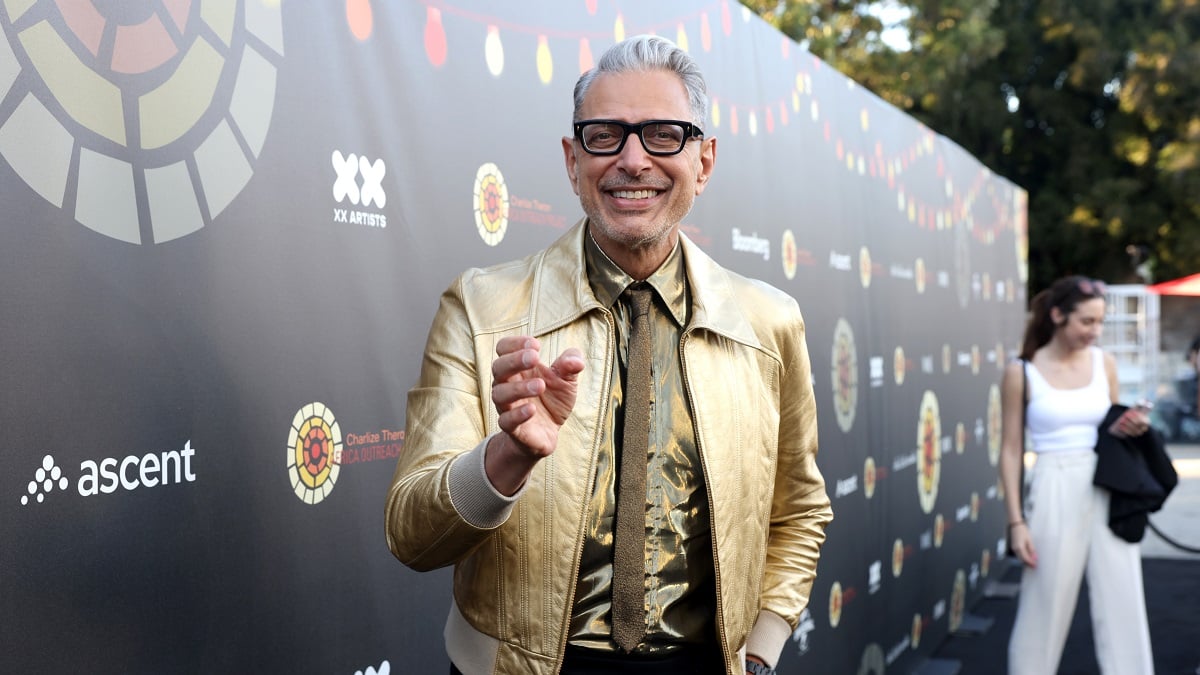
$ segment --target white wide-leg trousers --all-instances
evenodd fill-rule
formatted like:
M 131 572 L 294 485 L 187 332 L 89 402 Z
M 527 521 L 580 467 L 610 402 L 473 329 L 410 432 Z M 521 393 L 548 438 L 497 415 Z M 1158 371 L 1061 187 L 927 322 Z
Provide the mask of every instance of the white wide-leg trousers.
M 1012 675 L 1055 675 L 1077 603 L 1081 580 L 1086 570 L 1096 656 L 1101 672 L 1107 675 L 1153 675 L 1153 662 L 1144 595 L 1139 545 L 1117 538 L 1107 527 L 1109 492 L 1091 485 L 1097 456 L 1090 449 L 1085 452 L 1040 455 L 1033 470 L 1029 498 L 1027 502 L 1028 523 L 1037 555 L 1037 567 L 1023 569 L 1017 612 L 1008 650 L 1008 672 Z

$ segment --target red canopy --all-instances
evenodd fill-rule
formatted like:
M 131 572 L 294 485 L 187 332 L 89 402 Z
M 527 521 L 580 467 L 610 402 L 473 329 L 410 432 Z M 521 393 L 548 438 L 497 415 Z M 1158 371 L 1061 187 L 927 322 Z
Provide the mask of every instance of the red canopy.
M 1148 286 L 1150 291 L 1163 295 L 1196 296 L 1200 296 L 1200 273 L 1196 273 L 1185 277 Z

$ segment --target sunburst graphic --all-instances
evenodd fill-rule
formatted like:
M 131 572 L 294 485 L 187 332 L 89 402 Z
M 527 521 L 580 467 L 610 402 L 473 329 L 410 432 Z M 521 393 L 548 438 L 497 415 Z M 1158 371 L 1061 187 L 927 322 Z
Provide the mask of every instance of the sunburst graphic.
M 287 465 L 293 489 L 297 497 L 308 504 L 316 504 L 325 499 L 334 488 L 340 472 L 340 459 L 343 446 L 340 428 L 332 411 L 321 402 L 313 402 L 300 409 L 294 416 L 287 444 Z
M 960 569 L 956 571 L 950 605 L 949 620 L 949 631 L 953 633 L 958 630 L 961 625 L 964 616 L 966 592 L 966 577 L 964 571 Z
M 1000 455 L 1002 421 L 1001 412 L 1001 397 L 999 388 L 995 383 L 989 387 L 987 409 L 987 430 L 988 456 L 991 466 L 997 466 Z
M 783 231 L 781 247 L 781 258 L 785 277 L 790 280 L 795 277 L 797 266 L 797 249 L 795 237 L 792 231 L 790 229 Z
M 833 393 L 835 411 L 839 427 L 846 433 L 853 427 L 856 410 L 858 382 L 857 359 L 853 330 L 844 318 L 839 318 L 835 328 L 833 344 L 832 365 Z
M 925 513 L 930 513 L 936 502 L 940 479 L 941 459 L 941 424 L 937 396 L 931 391 L 926 391 L 923 396 L 919 416 L 917 443 L 918 470 L 917 474 L 919 495 L 922 508 Z
M 877 471 L 875 461 L 872 456 L 868 456 L 865 460 L 863 473 L 864 479 L 864 494 L 867 499 L 871 499 L 875 492 L 877 481 Z
M 261 0 L 153 0 L 103 1 L 24 0 L 0 3 L 0 26 L 6 39 L 0 43 L 0 99 L 15 101 L 0 118 L 0 155 L 32 190 L 84 226 L 107 237 L 134 244 L 162 243 L 192 234 L 214 220 L 247 185 L 264 146 L 273 113 L 277 68 L 283 54 L 282 20 L 278 3 Z
M 836 628 L 840 621 L 843 607 L 843 592 L 840 582 L 834 581 L 831 587 L 829 601 L 829 620 L 832 628 Z
M 508 225 L 509 207 L 509 193 L 499 168 L 493 163 L 488 162 L 480 166 L 475 177 L 473 194 L 474 198 L 474 212 L 476 225 L 481 238 L 490 246 L 497 246 L 503 239 Z

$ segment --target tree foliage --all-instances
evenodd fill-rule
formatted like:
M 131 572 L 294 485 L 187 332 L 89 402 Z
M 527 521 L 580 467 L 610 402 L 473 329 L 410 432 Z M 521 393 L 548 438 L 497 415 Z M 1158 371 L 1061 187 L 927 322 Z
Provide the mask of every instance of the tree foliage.
M 1138 272 L 1163 280 L 1200 271 L 1200 0 L 892 0 L 889 4 L 908 10 L 901 21 L 912 47 L 893 50 L 881 38 L 885 25 L 871 10 L 882 3 L 744 0 L 744 4 L 827 62 L 940 133 L 957 142 L 992 169 L 1029 191 L 1030 287 L 1041 288 L 1062 274 L 1079 273 L 1113 281 L 1138 282 Z

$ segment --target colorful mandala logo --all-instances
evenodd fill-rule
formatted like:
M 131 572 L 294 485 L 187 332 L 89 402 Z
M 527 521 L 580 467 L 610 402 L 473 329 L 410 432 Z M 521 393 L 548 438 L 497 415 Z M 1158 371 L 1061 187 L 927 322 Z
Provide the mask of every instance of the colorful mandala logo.
M 921 507 L 925 513 L 930 513 L 936 502 L 940 479 L 941 457 L 941 424 L 937 396 L 931 391 L 926 391 L 923 396 L 919 416 L 917 443 L 918 470 L 917 475 Z
M 343 445 L 340 428 L 332 411 L 320 402 L 313 402 L 300 409 L 294 416 L 287 444 L 287 465 L 293 489 L 297 497 L 307 504 L 318 504 L 333 490 L 340 472 L 340 461 Z
M 869 249 L 865 246 L 860 248 L 859 257 L 859 265 L 860 283 L 864 289 L 869 288 L 872 278 L 872 261 Z
M 277 65 L 283 54 L 282 22 L 278 2 L 223 0 L 100 1 L 25 0 L 0 4 L 0 26 L 6 39 L 0 43 L 0 98 L 16 101 L 0 118 L 0 155 L 33 191 L 86 227 L 108 237 L 133 244 L 162 243 L 192 234 L 214 220 L 247 185 L 263 147 L 273 114 Z
M 794 278 L 797 267 L 797 249 L 796 240 L 793 233 L 790 229 L 783 232 L 781 246 L 781 256 L 784 274 L 786 278 L 790 280 Z
M 966 577 L 964 571 L 960 569 L 956 571 L 950 605 L 949 620 L 949 630 L 952 634 L 957 631 L 961 625 L 964 615 L 966 592 Z
M 500 170 L 494 163 L 485 163 L 479 167 L 474 183 L 474 214 L 478 231 L 484 242 L 491 246 L 497 246 L 502 240 L 507 230 L 509 211 L 509 193 Z
M 867 499 L 872 498 L 876 489 L 877 479 L 877 473 L 875 461 L 870 455 L 864 460 L 864 494 Z
M 840 582 L 834 581 L 831 587 L 829 601 L 829 620 L 832 628 L 836 628 L 840 622 L 843 606 L 843 592 Z
M 1001 396 L 999 388 L 995 383 L 989 387 L 987 409 L 987 429 L 988 457 L 991 465 L 996 467 L 1000 455 L 1001 443 L 1002 416 L 1001 411 Z
M 834 333 L 832 360 L 832 371 L 834 406 L 838 424 L 843 432 L 848 432 L 853 426 L 856 411 L 858 382 L 857 357 L 853 331 L 845 318 L 839 318 Z

